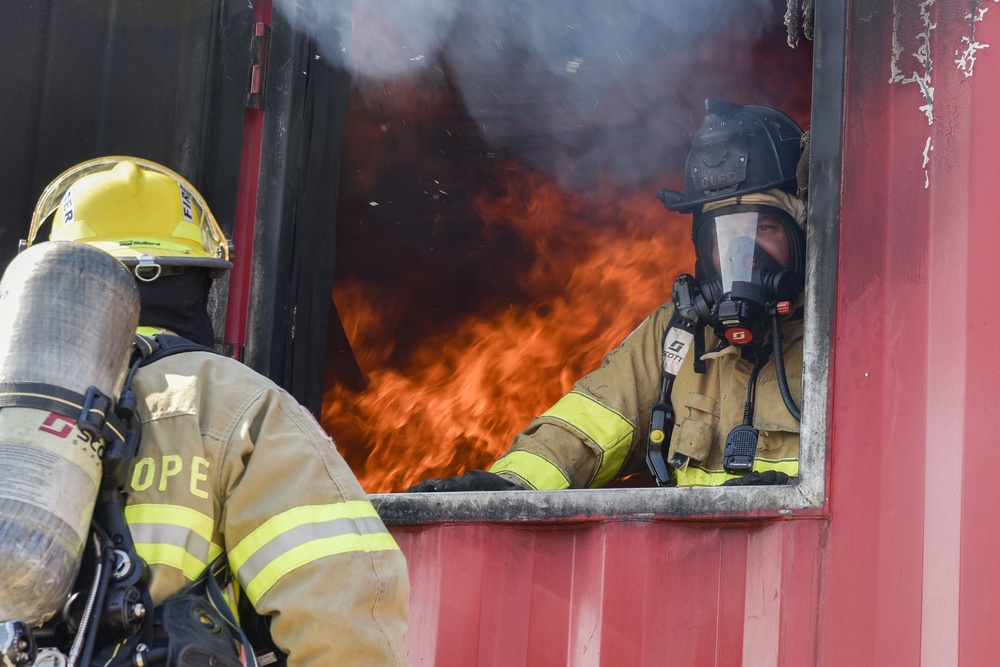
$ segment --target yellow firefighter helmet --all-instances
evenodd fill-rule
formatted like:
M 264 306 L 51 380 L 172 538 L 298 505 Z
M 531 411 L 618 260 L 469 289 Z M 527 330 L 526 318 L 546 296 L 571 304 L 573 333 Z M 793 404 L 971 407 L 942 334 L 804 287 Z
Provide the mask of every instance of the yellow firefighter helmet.
M 200 266 L 220 270 L 231 269 L 231 247 L 202 197 L 190 183 L 174 171 L 151 161 L 125 156 L 112 156 L 94 159 L 74 166 L 59 176 L 44 190 L 34 211 L 28 238 L 21 246 L 30 246 L 44 223 L 51 219 L 50 239 L 83 242 L 106 251 L 131 269 L 140 280 L 155 280 L 168 267 Z

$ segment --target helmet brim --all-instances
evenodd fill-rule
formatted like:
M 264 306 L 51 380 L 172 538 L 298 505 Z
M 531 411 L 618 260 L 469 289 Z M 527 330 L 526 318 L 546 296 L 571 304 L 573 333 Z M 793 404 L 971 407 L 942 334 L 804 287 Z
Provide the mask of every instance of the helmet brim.
M 166 266 L 178 266 L 201 267 L 228 270 L 232 269 L 232 262 L 222 258 L 214 257 L 195 251 L 186 252 L 155 247 L 128 245 L 123 245 L 112 242 L 85 242 L 104 251 L 113 256 L 126 266 L 132 267 L 142 264 L 156 264 Z

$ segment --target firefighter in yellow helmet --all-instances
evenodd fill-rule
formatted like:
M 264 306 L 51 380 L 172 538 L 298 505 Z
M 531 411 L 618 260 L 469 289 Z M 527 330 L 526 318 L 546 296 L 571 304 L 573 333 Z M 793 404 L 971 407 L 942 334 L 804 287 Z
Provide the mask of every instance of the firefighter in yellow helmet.
M 142 303 L 142 326 L 166 329 L 209 347 L 213 346 L 215 337 L 207 307 L 207 296 L 214 275 L 231 268 L 229 245 L 211 212 L 195 188 L 178 174 L 152 162 L 129 157 L 97 158 L 73 167 L 61 175 L 46 188 L 37 204 L 26 244 L 33 244 L 42 224 L 51 223 L 50 240 L 83 242 L 108 252 L 132 270 L 140 290 Z
M 271 636 L 291 667 L 326 667 L 330 665 L 407 665 L 403 636 L 407 620 L 408 580 L 404 557 L 331 440 L 302 406 L 276 385 L 239 362 L 213 352 L 214 335 L 206 304 L 213 275 L 230 267 L 230 247 L 198 190 L 175 172 L 152 162 L 131 157 L 107 157 L 85 162 L 63 173 L 45 190 L 37 205 L 26 245 L 33 243 L 43 224 L 51 221 L 50 240 L 83 242 L 110 252 L 134 273 L 141 295 L 140 331 L 151 348 L 172 349 L 182 336 L 206 347 L 167 355 L 139 367 L 133 381 L 141 424 L 140 450 L 128 476 L 126 519 L 138 553 L 150 567 L 149 589 L 155 606 L 182 592 L 224 553 L 236 590 L 270 626 Z
M 582 488 L 602 487 L 646 468 L 660 486 L 786 484 L 798 474 L 802 349 L 802 292 L 805 274 L 805 204 L 798 187 L 803 131 L 791 118 L 772 108 L 707 100 L 707 116 L 694 136 L 685 168 L 685 192 L 662 191 L 660 198 L 669 209 L 694 214 L 692 238 L 696 251 L 696 275 L 681 275 L 675 282 L 671 301 L 661 306 L 605 358 L 600 368 L 577 381 L 571 391 L 515 437 L 511 448 L 486 471 L 472 470 L 456 477 L 426 480 L 411 488 L 410 492 Z

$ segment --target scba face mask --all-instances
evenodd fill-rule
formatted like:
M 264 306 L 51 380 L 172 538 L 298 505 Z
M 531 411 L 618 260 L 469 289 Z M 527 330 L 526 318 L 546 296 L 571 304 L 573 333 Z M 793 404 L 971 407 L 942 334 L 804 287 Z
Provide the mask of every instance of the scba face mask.
M 793 216 L 781 207 L 759 203 L 718 205 L 695 218 L 693 233 L 696 255 L 696 276 L 682 275 L 676 279 L 672 296 L 679 318 L 696 327 L 711 326 L 717 337 L 741 349 L 743 358 L 753 364 L 748 380 L 743 423 L 730 430 L 723 447 L 723 468 L 729 474 L 744 474 L 753 470 L 760 433 L 753 424 L 757 376 L 772 354 L 782 399 L 793 418 L 800 420 L 800 412 L 792 397 L 785 374 L 779 317 L 791 313 L 804 281 L 805 257 L 805 234 Z M 664 446 L 652 442 L 647 445 L 647 464 L 660 485 L 669 485 L 671 478 L 663 456 Z M 661 432 L 666 432 L 666 421 L 674 421 L 669 402 L 670 384 L 665 380 L 664 390 L 651 415 L 650 435 L 657 426 L 657 407 L 664 406 Z M 705 372 L 703 334 L 697 331 L 694 337 L 694 372 Z M 676 455 L 668 464 L 678 469 L 686 465 L 687 457 Z M 770 330 L 770 348 L 765 344 Z
M 756 204 L 743 204 L 722 207 L 704 213 L 695 220 L 693 238 L 697 256 L 696 277 L 682 275 L 676 280 L 673 297 L 680 315 L 690 323 L 711 326 L 718 337 L 738 346 L 763 345 L 773 315 L 789 313 L 804 283 L 805 245 L 804 233 L 791 215 L 779 207 Z

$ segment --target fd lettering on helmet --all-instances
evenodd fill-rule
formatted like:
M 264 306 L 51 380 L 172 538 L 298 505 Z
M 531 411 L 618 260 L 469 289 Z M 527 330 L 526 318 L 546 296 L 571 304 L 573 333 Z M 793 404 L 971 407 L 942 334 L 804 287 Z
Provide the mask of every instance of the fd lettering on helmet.
M 193 208 L 191 195 L 185 188 L 180 187 L 181 202 L 182 208 L 182 214 L 184 221 L 193 222 Z
M 734 183 L 738 183 L 741 179 L 739 173 L 733 169 L 729 171 L 711 174 L 702 177 L 700 181 L 700 186 L 702 190 L 712 190 L 727 186 Z

